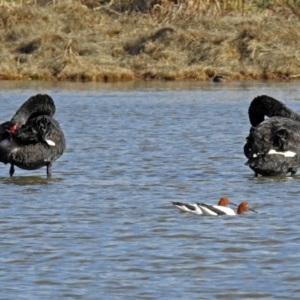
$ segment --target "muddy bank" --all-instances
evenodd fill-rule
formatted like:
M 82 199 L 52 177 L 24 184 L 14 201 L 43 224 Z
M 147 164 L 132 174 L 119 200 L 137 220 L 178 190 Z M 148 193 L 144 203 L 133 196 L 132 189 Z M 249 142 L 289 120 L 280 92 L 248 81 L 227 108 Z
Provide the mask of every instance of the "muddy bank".
M 278 10 L 266 8 L 256 11 L 249 10 L 225 11 L 217 10 L 205 13 L 173 3 L 167 7 L 158 5 L 149 12 L 122 12 L 106 6 L 89 7 L 78 2 L 74 4 L 38 5 L 0 5 L 0 50 L 1 56 L 0 79 L 12 80 L 17 79 L 105 81 L 149 80 L 153 79 L 170 80 L 212 80 L 214 77 L 216 81 L 259 79 L 296 79 L 300 77 L 300 25 L 297 7 L 283 6 Z

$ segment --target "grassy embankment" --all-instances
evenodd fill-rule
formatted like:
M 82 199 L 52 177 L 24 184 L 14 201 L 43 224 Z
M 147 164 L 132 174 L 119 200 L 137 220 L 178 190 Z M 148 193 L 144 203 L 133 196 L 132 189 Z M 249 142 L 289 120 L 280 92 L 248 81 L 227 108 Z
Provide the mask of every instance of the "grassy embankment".
M 186 1 L 151 1 L 156 4 L 143 13 L 134 11 L 134 6 L 129 6 L 129 1 L 114 1 L 103 4 L 94 0 L 94 5 L 88 7 L 77 1 L 57 1 L 44 6 L 32 3 L 28 4 L 23 1 L 2 1 L 0 3 L 0 40 L 1 48 L 0 79 L 82 80 L 87 81 L 114 81 L 158 79 L 165 80 L 209 80 L 219 73 L 227 74 L 229 79 L 291 79 L 300 77 L 300 6 L 293 2 L 283 1 L 194 0 Z

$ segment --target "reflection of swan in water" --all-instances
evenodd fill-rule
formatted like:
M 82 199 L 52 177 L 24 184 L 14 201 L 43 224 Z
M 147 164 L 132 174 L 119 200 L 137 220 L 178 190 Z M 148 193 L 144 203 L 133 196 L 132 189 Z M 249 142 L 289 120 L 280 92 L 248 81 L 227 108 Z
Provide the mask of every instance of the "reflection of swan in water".
M 51 184 L 52 182 L 56 182 L 64 180 L 61 178 L 50 178 L 50 179 L 38 176 L 15 176 L 13 177 L 0 177 L 0 182 L 3 184 L 8 185 L 27 186 L 38 186 Z
M 249 109 L 249 118 L 252 126 L 244 148 L 245 156 L 249 159 L 246 163 L 255 173 L 256 177 L 259 174 L 266 176 L 284 175 L 288 173 L 295 174 L 300 166 L 300 116 L 280 102 L 271 97 L 263 95 L 255 98 L 251 103 Z M 270 117 L 264 121 L 264 116 Z
M 0 162 L 11 164 L 10 173 L 11 177 L 14 173 L 14 166 L 27 170 L 34 170 L 46 166 L 47 168 L 47 177 L 51 177 L 51 168 L 52 162 L 59 158 L 63 153 L 66 147 L 64 135 L 58 123 L 53 117 L 55 110 L 55 106 L 51 96 L 39 94 L 29 98 L 18 110 L 11 120 L 0 125 Z

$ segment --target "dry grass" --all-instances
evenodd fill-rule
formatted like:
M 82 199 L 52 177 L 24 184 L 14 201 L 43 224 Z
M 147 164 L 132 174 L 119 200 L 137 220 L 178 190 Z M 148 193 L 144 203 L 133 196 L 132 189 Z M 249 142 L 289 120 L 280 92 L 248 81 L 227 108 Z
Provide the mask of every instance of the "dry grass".
M 28 0 L 8 1 L 0 0 L 0 59 L 0 79 L 78 80 L 85 81 L 115 81 L 160 79 L 165 80 L 208 80 L 221 73 L 232 79 L 285 79 L 298 78 L 300 74 L 300 8 L 293 1 L 259 0 L 255 1 L 235 0 L 192 0 L 188 1 L 154 0 L 143 1 L 139 0 L 90 0 L 72 1 Z

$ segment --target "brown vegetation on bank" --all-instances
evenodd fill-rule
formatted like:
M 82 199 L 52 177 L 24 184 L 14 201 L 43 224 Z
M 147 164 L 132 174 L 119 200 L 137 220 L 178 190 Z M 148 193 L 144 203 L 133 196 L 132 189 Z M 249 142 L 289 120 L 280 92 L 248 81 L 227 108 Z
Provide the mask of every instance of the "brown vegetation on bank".
M 176 1 L 167 0 L 137 1 L 105 1 L 101 0 L 61 1 L 38 0 L 32 1 L 2 1 L 0 3 L 0 79 L 80 80 L 85 81 L 114 81 L 158 79 L 163 80 L 209 80 L 218 75 L 227 80 L 242 79 L 290 79 L 300 77 L 300 6 L 280 1 L 245 1 L 241 0 L 215 1 L 204 0 Z

